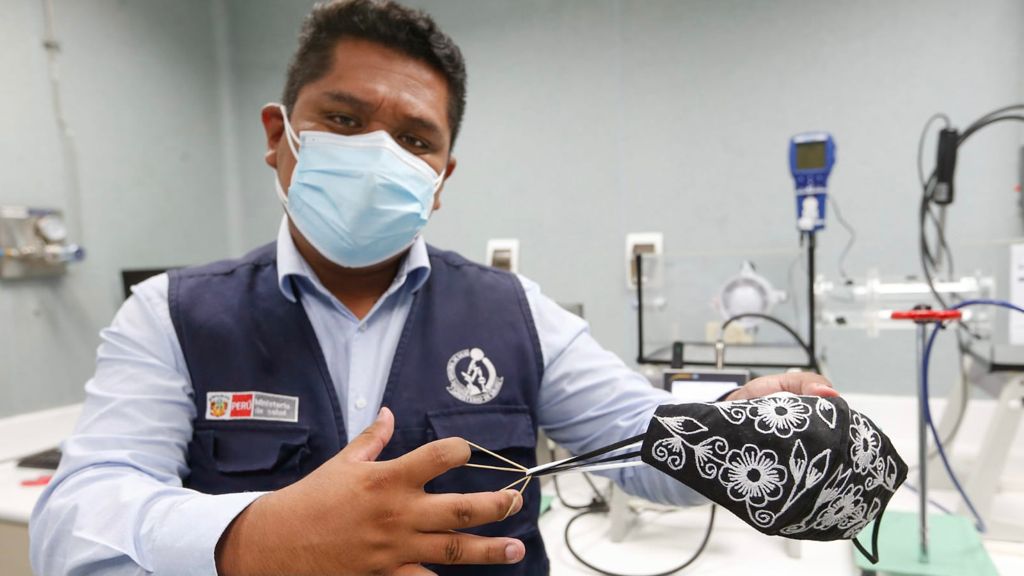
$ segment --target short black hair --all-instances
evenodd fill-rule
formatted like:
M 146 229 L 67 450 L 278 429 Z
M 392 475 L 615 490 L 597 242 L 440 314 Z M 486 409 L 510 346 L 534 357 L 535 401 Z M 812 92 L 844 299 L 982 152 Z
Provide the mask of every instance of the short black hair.
M 431 17 L 423 11 L 409 8 L 391 0 L 337 0 L 316 4 L 306 18 L 299 37 L 299 45 L 289 65 L 283 96 L 283 102 L 290 115 L 302 87 L 323 77 L 331 67 L 333 47 L 343 38 L 356 38 L 371 41 L 427 63 L 445 77 L 449 91 L 447 111 L 453 145 L 460 127 L 465 108 L 467 78 L 464 60 L 460 49 L 449 36 L 442 31 Z

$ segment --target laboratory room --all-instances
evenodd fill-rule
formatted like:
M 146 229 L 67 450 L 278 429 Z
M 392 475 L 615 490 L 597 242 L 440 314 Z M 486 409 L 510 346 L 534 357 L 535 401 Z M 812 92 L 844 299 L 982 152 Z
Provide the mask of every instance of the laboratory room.
M 1024 569 L 1024 0 L 0 0 L 0 576 L 669 576 L 1009 576 Z

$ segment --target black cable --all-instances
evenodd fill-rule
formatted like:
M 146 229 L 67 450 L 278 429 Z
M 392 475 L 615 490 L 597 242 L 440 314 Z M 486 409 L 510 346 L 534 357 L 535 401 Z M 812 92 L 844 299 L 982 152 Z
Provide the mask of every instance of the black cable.
M 837 220 L 843 228 L 847 231 L 849 238 L 838 259 L 838 267 L 840 275 L 846 284 L 852 284 L 852 281 L 845 268 L 845 261 L 857 238 L 855 230 L 845 219 L 842 215 L 839 205 L 834 196 L 830 194 L 828 197 L 828 201 L 831 205 Z
M 580 512 L 570 519 L 565 528 L 564 537 L 566 548 L 574 558 L 586 567 L 603 576 L 640 576 L 642 575 L 624 575 L 599 568 L 583 559 L 570 543 L 569 533 L 572 525 L 581 518 L 588 515 L 600 513 L 607 513 L 607 509 L 593 509 Z M 709 516 L 709 520 L 702 540 L 695 552 L 684 563 L 667 571 L 642 576 L 669 576 L 687 568 L 700 557 L 705 550 L 708 543 L 714 526 L 715 516 L 717 506 L 712 504 Z
M 923 163 L 923 145 L 931 124 L 938 119 L 944 120 L 947 128 L 950 126 L 948 117 L 940 113 L 932 116 L 926 122 L 918 143 L 918 176 L 923 191 L 919 213 L 919 241 L 921 265 L 925 280 L 934 298 L 941 307 L 948 308 L 948 303 L 939 293 L 936 287 L 935 273 L 941 265 L 941 255 L 945 253 L 948 264 L 948 273 L 952 275 L 953 263 L 951 251 L 946 240 L 944 223 L 932 212 L 932 197 L 937 177 L 937 168 L 933 170 L 928 178 L 924 178 Z M 970 125 L 957 138 L 957 148 L 963 145 L 966 140 L 983 128 L 1003 121 L 1024 121 L 1024 115 L 1004 113 L 1024 108 L 1024 104 L 1015 104 L 997 109 L 984 115 Z M 938 243 L 937 254 L 933 252 L 928 240 L 927 231 L 929 217 L 933 223 Z M 957 325 L 975 339 L 980 339 L 979 335 L 968 329 L 961 321 Z M 960 300 L 957 294 L 953 294 L 954 299 Z
M 799 334 L 790 326 L 778 318 L 766 314 L 754 313 L 744 313 L 732 317 L 726 320 L 722 325 L 719 333 L 724 334 L 728 326 L 735 321 L 746 318 L 757 318 L 771 322 L 783 329 L 797 342 L 807 355 L 809 364 L 814 371 L 820 374 L 821 372 L 818 361 L 814 352 Z

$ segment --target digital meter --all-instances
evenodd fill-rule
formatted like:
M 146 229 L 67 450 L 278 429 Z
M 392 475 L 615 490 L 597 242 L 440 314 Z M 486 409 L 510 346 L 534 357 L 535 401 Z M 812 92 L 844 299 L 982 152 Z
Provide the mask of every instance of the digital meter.
M 825 132 L 810 132 L 796 135 L 791 138 L 789 150 L 790 169 L 795 181 L 797 210 L 797 227 L 802 232 L 815 232 L 824 228 L 826 208 L 828 178 L 835 161 L 835 144 L 830 134 Z

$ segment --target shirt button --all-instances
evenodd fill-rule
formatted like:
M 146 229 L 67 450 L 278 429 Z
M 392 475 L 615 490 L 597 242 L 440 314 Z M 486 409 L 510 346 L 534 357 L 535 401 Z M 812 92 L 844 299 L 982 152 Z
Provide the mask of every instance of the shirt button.
M 367 405 L 367 401 L 363 398 L 358 398 L 355 403 L 355 407 L 360 410 L 365 408 Z
M 359 325 L 358 330 L 361 333 L 366 331 L 367 329 L 367 325 L 364 323 Z

